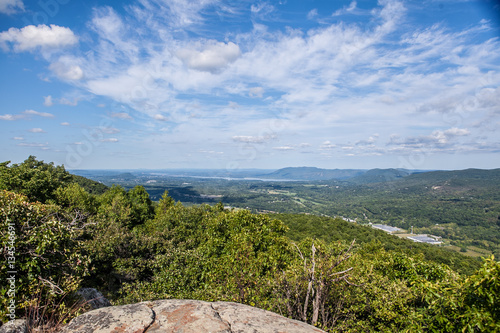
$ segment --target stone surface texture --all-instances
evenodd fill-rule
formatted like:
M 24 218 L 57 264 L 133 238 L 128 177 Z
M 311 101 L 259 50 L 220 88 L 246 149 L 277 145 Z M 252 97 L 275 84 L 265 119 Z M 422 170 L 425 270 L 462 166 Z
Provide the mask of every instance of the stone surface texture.
M 130 305 L 107 307 L 98 309 L 87 312 L 72 320 L 68 325 L 63 328 L 62 332 L 67 333 L 74 332 L 79 333 L 102 332 L 125 333 L 141 332 L 156 333 L 198 333 L 202 332 L 221 333 L 318 333 L 325 332 L 300 321 L 288 319 L 272 312 L 237 303 L 225 302 L 208 302 L 192 300 L 177 300 L 173 299 L 139 303 Z
M 0 333 L 27 333 L 28 331 L 27 324 L 26 326 L 26 321 L 23 319 L 17 319 L 15 320 L 9 321 L 4 324 L 0 328 Z
M 82 288 L 77 291 L 78 295 L 94 309 L 97 309 L 105 307 L 112 306 L 112 305 L 109 300 L 104 297 L 99 291 L 94 288 Z

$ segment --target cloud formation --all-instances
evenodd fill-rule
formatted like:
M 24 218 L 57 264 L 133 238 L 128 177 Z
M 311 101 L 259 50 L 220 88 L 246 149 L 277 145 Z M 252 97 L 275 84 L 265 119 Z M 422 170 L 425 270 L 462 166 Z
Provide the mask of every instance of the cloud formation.
M 32 51 L 38 48 L 45 50 L 70 46 L 72 46 L 78 43 L 78 39 L 69 28 L 53 25 L 48 26 L 43 24 L 37 26 L 29 25 L 20 29 L 16 28 L 10 28 L 8 31 L 0 32 L 0 45 L 5 49 L 9 49 L 9 45 L 11 45 L 14 52 Z
M 6 14 L 8 15 L 24 11 L 24 5 L 22 0 L 0 0 L 0 13 Z
M 216 73 L 226 67 L 237 59 L 241 54 L 240 48 L 232 42 L 227 43 L 212 41 L 208 41 L 202 45 L 200 44 L 181 49 L 176 52 L 177 56 L 188 68 L 206 72 Z
M 433 19 L 428 13 L 429 5 L 390 0 L 359 4 L 354 0 L 342 5 L 324 5 L 292 15 L 285 10 L 286 2 L 257 1 L 252 3 L 209 0 L 137 0 L 120 9 L 109 6 L 95 6 L 87 22 L 79 37 L 69 27 L 49 26 L 32 26 L 0 32 L 0 40 L 5 50 L 15 52 L 41 50 L 49 72 L 43 76 L 61 80 L 91 97 L 84 101 L 98 100 L 98 106 L 120 105 L 115 109 L 100 109 L 122 126 L 137 126 L 146 139 L 137 135 L 138 143 L 146 140 L 153 150 L 182 147 L 179 151 L 214 151 L 213 144 L 225 159 L 255 161 L 285 155 L 300 159 L 305 153 L 314 154 L 326 164 L 344 158 L 367 156 L 394 156 L 423 151 L 446 152 L 496 149 L 500 111 L 500 75 L 498 71 L 500 44 L 489 21 L 469 22 L 458 29 L 451 29 L 455 21 L 443 20 L 420 24 L 420 18 Z M 78 99 L 57 99 L 46 96 L 44 106 L 62 103 L 80 107 Z M 41 114 L 14 114 L 0 115 L 0 120 L 16 120 Z M 121 142 L 129 142 L 121 131 L 115 138 Z M 28 36 L 31 31 L 42 39 L 33 39 Z M 240 147 L 253 148 L 252 155 Z
M 0 120 L 4 120 L 11 121 L 23 119 L 30 119 L 30 116 L 36 116 L 48 118 L 52 118 L 56 117 L 53 114 L 44 112 L 40 112 L 33 110 L 29 109 L 24 111 L 19 114 L 14 115 L 10 114 L 0 115 Z
M 82 68 L 78 65 L 77 65 L 75 60 L 70 57 L 60 57 L 59 60 L 51 64 L 49 68 L 59 79 L 67 81 L 77 81 L 82 79 L 84 75 Z

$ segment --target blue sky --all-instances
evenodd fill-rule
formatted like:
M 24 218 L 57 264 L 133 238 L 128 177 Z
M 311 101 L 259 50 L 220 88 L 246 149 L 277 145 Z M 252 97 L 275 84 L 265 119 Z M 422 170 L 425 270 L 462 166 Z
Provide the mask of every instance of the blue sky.
M 290 166 L 314 166 L 324 168 L 390 168 L 429 169 L 500 168 L 500 10 L 495 1 L 397 1 L 283 0 L 279 1 L 153 0 L 123 1 L 29 0 L 0 0 L 0 116 L 1 160 L 18 163 L 32 154 L 43 160 L 65 165 L 67 169 L 124 168 L 278 168 Z

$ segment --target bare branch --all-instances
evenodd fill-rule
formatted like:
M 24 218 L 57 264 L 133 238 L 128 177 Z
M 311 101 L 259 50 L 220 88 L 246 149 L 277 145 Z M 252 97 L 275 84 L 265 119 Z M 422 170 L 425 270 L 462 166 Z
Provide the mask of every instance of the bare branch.
M 351 267 L 346 270 L 340 272 L 336 272 L 329 275 L 331 278 L 331 276 L 343 274 L 348 272 L 354 268 L 352 267 Z
M 64 292 L 60 287 L 48 280 L 44 279 L 43 278 L 39 276 L 38 279 L 51 288 L 51 290 L 57 294 L 61 295 L 65 293 Z

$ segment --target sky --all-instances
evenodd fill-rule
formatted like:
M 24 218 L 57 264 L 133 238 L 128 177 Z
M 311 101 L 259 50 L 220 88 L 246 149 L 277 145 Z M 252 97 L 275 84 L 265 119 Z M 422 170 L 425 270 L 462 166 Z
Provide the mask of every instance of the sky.
M 0 160 L 20 163 L 32 154 L 39 159 L 72 169 L 167 169 L 178 168 L 235 170 L 252 168 L 271 169 L 294 166 L 365 169 L 379 168 L 435 169 L 500 168 L 500 7 L 496 1 L 435 0 L 356 0 L 281 0 L 277 1 L 225 0 L 85 0 L 0 0 Z

